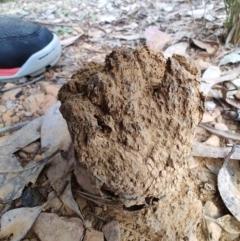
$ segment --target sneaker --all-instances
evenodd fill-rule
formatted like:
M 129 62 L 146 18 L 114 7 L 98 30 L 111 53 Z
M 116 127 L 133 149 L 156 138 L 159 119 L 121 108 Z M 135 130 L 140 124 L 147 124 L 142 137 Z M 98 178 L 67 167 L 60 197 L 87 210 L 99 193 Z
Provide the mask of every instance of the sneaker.
M 61 54 L 61 46 L 57 36 L 46 28 L 34 23 L 28 22 L 15 17 L 0 15 L 0 82 L 8 82 L 25 77 L 33 77 L 44 72 L 49 68 L 56 64 Z

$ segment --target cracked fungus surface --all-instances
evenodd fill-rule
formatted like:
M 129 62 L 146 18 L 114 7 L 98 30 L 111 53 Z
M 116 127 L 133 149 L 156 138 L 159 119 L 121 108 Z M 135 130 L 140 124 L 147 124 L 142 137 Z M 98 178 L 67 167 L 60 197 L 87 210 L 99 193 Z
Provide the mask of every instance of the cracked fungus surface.
M 76 162 L 84 165 L 92 175 L 96 186 L 112 192 L 125 202 L 126 206 L 144 203 L 147 197 L 160 197 L 179 190 L 184 172 L 189 160 L 195 128 L 201 120 L 203 112 L 203 98 L 199 91 L 200 77 L 200 72 L 192 62 L 183 56 L 175 55 L 171 58 L 165 59 L 162 53 L 151 50 L 146 46 L 135 50 L 120 48 L 116 48 L 107 56 L 104 64 L 90 63 L 73 75 L 71 81 L 64 85 L 59 92 L 59 98 L 61 102 L 61 112 L 67 123 L 76 151 Z

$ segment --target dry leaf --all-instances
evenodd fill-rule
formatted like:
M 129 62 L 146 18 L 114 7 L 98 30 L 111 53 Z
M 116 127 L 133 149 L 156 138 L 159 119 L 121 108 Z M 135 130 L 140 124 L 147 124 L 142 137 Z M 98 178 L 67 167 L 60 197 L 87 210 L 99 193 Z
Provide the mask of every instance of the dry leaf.
M 30 182 L 35 183 L 36 180 L 45 163 L 41 162 L 30 161 L 24 168 L 13 153 L 21 148 L 26 146 L 36 140 L 40 138 L 40 131 L 39 131 L 42 122 L 42 118 L 39 118 L 33 121 L 32 121 L 11 136 L 1 145 L 0 150 L 1 155 L 0 158 L 0 178 L 1 182 L 0 189 L 0 199 L 4 202 L 13 200 L 21 196 L 22 191 L 26 184 Z
M 219 218 L 216 220 L 219 225 L 226 231 L 232 234 L 239 234 L 240 232 L 240 222 L 234 217 L 228 214 L 228 215 L 223 216 Z
M 215 83 L 206 83 L 205 79 L 214 78 L 219 78 L 221 75 L 221 71 L 219 67 L 215 66 L 211 66 L 209 67 L 205 70 L 205 71 L 202 76 L 201 86 L 200 87 L 201 91 L 206 95 L 207 95 L 209 91 Z
M 158 29 L 157 27 L 153 26 L 149 26 L 149 27 L 145 29 L 146 44 L 151 48 L 155 50 L 162 50 L 166 44 L 170 42 L 172 40 L 171 36 L 159 30 Z
M 210 41 L 206 41 L 194 39 L 191 39 L 192 43 L 196 46 L 202 49 L 206 50 L 209 55 L 209 56 L 213 56 L 217 51 L 218 50 L 220 45 L 219 44 L 218 42 Z
M 60 41 L 60 43 L 63 48 L 68 46 L 72 44 L 83 35 L 81 34 L 79 34 L 79 35 L 71 37 L 68 38 Z
M 82 214 L 80 210 L 79 209 L 79 208 L 72 195 L 71 184 L 71 182 L 69 182 L 63 193 L 62 193 L 60 197 L 63 203 L 69 208 L 79 215 L 79 216 L 83 222 L 84 225 L 84 219 Z
M 11 210 L 3 214 L 1 218 L 1 226 L 0 239 L 7 236 L 11 235 L 11 241 L 20 241 L 26 234 L 30 229 L 41 211 L 41 207 L 37 206 L 38 207 L 28 208 L 20 208 Z
M 240 61 L 240 55 L 235 53 L 231 53 L 225 56 L 224 57 L 221 61 L 220 60 L 219 66 L 228 64 L 229 63 L 236 63 Z
M 63 118 L 62 115 L 59 110 L 60 106 L 60 102 L 58 100 L 58 102 L 49 108 L 43 117 L 41 129 L 41 144 L 42 148 L 44 151 L 44 155 L 46 156 L 52 153 L 57 150 L 62 150 L 67 151 L 69 147 L 71 142 L 71 138 L 68 129 L 66 122 Z
M 186 50 L 189 44 L 186 42 L 180 42 L 178 43 L 170 46 L 164 51 L 164 55 L 166 58 L 171 57 L 172 57 L 173 54 L 185 55 Z
M 232 149 L 226 157 L 224 161 L 223 165 L 219 172 L 218 177 L 218 189 L 224 203 L 228 209 L 234 216 L 239 222 L 240 220 L 240 209 L 239 211 L 240 203 L 240 193 L 238 189 L 236 187 L 232 180 L 232 176 L 233 174 L 229 172 L 227 168 L 227 164 L 231 156 L 234 152 L 236 148 L 235 144 Z

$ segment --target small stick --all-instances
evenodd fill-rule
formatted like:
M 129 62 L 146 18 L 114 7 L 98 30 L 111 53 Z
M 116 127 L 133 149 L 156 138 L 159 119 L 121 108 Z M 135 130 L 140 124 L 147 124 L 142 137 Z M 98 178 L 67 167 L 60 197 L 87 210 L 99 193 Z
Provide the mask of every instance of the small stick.
M 79 195 L 86 199 L 91 201 L 100 205 L 104 205 L 118 209 L 120 209 L 120 207 L 116 205 L 108 204 L 110 203 L 101 202 L 89 197 L 84 195 L 85 194 L 82 194 L 77 191 L 76 191 L 78 194 Z M 97 198 L 96 196 L 95 198 Z
M 208 125 L 202 123 L 201 122 L 198 126 L 203 128 L 212 133 L 219 136 L 225 137 L 225 138 L 237 141 L 240 141 L 240 135 L 235 133 L 232 133 L 227 131 L 216 129 Z
M 3 133 L 14 131 L 21 128 L 30 122 L 31 121 L 25 121 L 23 122 L 22 122 L 15 124 L 14 125 L 1 128 L 0 129 L 0 134 L 5 134 Z
M 231 156 L 232 156 L 236 149 L 236 144 L 233 144 L 233 146 L 231 150 L 225 158 L 224 160 L 223 167 L 224 168 L 226 168 L 228 161 L 229 161 Z
M 1 93 L 3 93 L 14 89 L 18 89 L 16 88 L 27 86 L 27 85 L 35 83 L 39 81 L 45 77 L 42 75 L 32 80 L 22 84 L 8 88 L 1 89 L 0 92 Z
M 107 220 L 89 211 L 85 211 L 88 213 L 101 220 L 105 222 L 107 222 Z

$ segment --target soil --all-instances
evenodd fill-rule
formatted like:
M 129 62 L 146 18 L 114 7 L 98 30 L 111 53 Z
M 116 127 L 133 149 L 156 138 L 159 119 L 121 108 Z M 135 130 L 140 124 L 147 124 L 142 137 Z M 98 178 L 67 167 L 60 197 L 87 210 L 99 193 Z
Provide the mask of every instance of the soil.
M 123 206 L 121 210 L 109 208 L 104 217 L 115 218 L 126 228 L 122 230 L 122 240 L 191 240 L 195 237 L 199 240 L 204 240 L 204 234 L 202 230 L 203 206 L 199 191 L 202 182 L 195 181 L 199 174 L 208 181 L 207 174 L 197 172 L 198 161 L 191 156 L 192 144 L 196 127 L 203 117 L 203 97 L 199 91 L 200 73 L 195 64 L 183 56 L 175 55 L 165 60 L 162 53 L 151 50 L 147 46 L 134 50 L 122 48 L 116 48 L 106 58 L 104 64 L 90 63 L 73 75 L 71 80 L 60 89 L 59 98 L 62 103 L 61 108 L 62 115 L 66 119 L 75 149 L 75 165 L 83 166 L 90 173 L 94 187 L 99 189 L 103 193 L 108 193 L 116 200 L 121 200 Z

